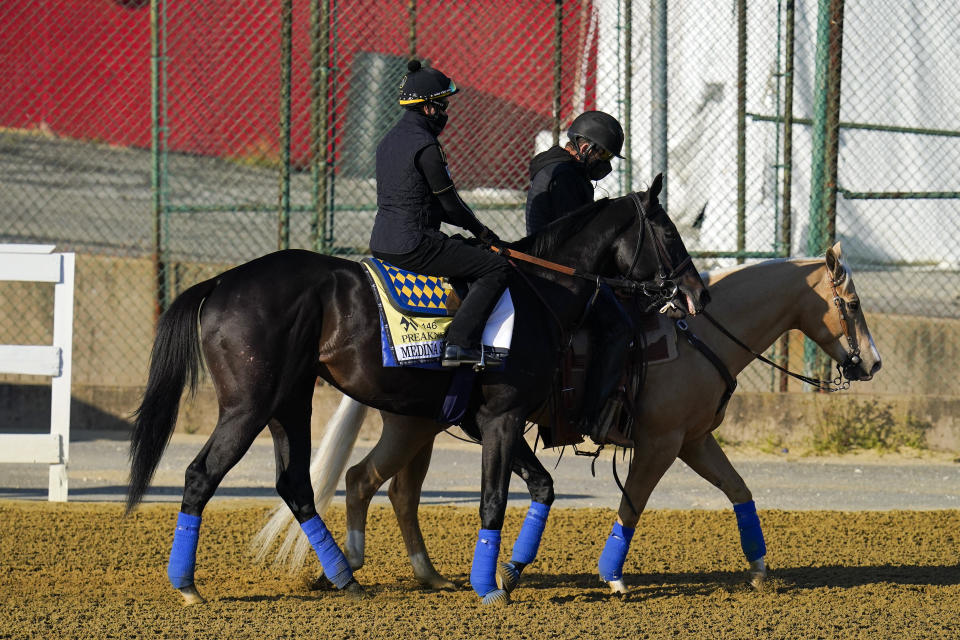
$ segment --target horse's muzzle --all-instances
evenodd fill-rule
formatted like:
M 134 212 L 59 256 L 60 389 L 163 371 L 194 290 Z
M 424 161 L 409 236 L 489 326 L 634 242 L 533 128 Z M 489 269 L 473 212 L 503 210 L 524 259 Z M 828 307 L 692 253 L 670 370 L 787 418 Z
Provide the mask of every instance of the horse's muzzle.
M 857 381 L 869 381 L 880 368 L 881 364 L 879 360 L 875 362 L 869 371 L 864 368 L 864 364 L 858 353 L 849 353 L 839 367 L 844 378 Z

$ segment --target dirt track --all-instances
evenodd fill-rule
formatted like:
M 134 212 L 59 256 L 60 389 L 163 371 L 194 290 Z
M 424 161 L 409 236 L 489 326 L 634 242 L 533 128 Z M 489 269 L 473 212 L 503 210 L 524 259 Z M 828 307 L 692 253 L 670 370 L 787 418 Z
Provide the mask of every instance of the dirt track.
M 254 566 L 245 548 L 273 502 L 215 502 L 205 513 L 198 554 L 197 585 L 210 602 L 186 609 L 166 581 L 165 568 L 177 507 L 170 505 L 147 505 L 125 520 L 119 505 L 0 502 L 4 531 L 0 540 L 0 638 L 674 638 L 960 638 L 960 511 L 892 512 L 801 512 L 761 511 L 772 578 L 759 593 L 746 585 L 733 514 L 725 511 L 654 511 L 643 516 L 624 569 L 631 594 L 612 599 L 596 579 L 596 561 L 610 527 L 612 511 L 593 509 L 559 509 L 552 513 L 537 562 L 528 568 L 509 608 L 483 608 L 467 585 L 455 592 L 421 591 L 412 578 L 392 512 L 380 505 L 373 508 L 367 536 L 367 565 L 356 574 L 372 597 L 356 603 L 337 593 L 308 590 L 317 562 L 295 577 L 273 567 Z M 434 506 L 421 509 L 424 533 L 438 570 L 461 585 L 467 581 L 478 522 L 476 508 Z M 507 556 L 522 519 L 523 511 L 510 508 L 501 557 Z M 335 507 L 326 520 L 341 542 L 344 535 L 343 509 Z

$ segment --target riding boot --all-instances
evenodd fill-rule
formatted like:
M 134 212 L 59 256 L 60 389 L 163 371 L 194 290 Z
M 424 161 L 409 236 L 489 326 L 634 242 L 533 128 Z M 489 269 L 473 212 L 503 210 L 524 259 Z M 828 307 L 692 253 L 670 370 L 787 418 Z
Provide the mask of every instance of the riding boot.
M 597 340 L 592 334 L 589 359 L 585 376 L 585 385 L 579 423 L 579 429 L 582 434 L 590 436 L 599 444 L 609 443 L 621 446 L 632 446 L 632 442 L 619 435 L 615 425 L 605 427 L 604 422 L 613 420 L 604 409 L 615 393 L 620 383 L 624 370 L 631 341 L 630 335 L 624 331 L 616 335 L 607 335 L 603 340 Z M 601 420 L 602 416 L 608 420 Z
M 608 418 L 603 422 L 615 422 L 614 417 L 618 412 L 603 411 L 618 387 L 626 365 L 628 352 L 633 338 L 632 322 L 610 289 L 603 286 L 596 302 L 587 319 L 589 331 L 589 354 L 585 380 L 583 399 L 578 424 L 581 434 L 590 436 L 599 444 L 610 443 L 622 446 L 632 446 L 632 442 L 615 428 L 601 423 L 601 417 Z
M 501 364 L 500 358 L 492 352 L 485 352 L 484 348 L 475 349 L 462 347 L 455 344 L 447 344 L 444 349 L 441 361 L 442 367 L 456 367 L 462 365 L 471 365 L 476 366 L 481 364 L 492 367 Z

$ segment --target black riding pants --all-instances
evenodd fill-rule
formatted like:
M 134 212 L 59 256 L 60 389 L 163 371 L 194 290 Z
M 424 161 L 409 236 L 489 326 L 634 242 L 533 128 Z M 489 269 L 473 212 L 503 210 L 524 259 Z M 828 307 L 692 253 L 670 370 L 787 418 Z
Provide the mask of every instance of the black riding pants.
M 488 250 L 467 244 L 463 240 L 449 237 L 439 232 L 425 232 L 423 238 L 413 251 L 403 254 L 392 254 L 373 251 L 373 255 L 398 267 L 426 275 L 440 276 L 469 281 L 469 290 L 448 329 L 447 343 L 466 348 L 475 348 L 479 346 L 485 321 L 505 288 L 510 267 L 505 258 Z

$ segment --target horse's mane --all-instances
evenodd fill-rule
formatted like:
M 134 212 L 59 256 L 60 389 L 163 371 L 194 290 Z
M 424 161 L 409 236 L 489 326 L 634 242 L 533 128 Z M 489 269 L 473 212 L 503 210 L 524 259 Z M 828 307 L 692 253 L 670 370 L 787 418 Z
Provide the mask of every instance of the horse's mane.
M 609 202 L 609 198 L 603 198 L 597 201 L 582 206 L 552 222 L 538 232 L 509 244 L 510 248 L 538 257 L 552 254 L 561 243 L 578 232 L 600 212 Z

